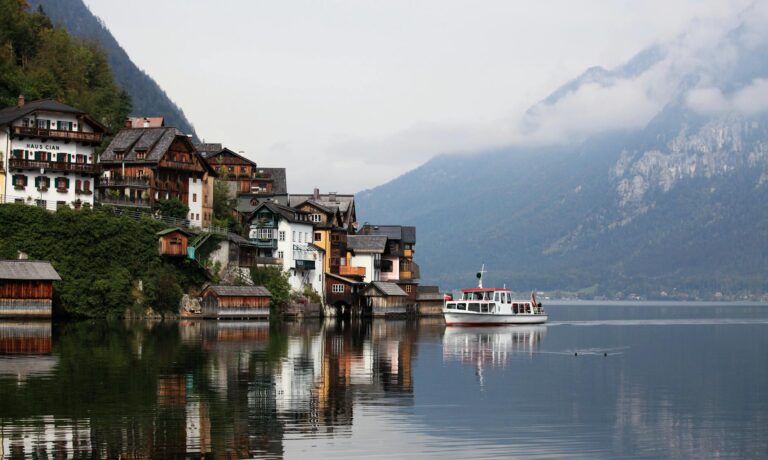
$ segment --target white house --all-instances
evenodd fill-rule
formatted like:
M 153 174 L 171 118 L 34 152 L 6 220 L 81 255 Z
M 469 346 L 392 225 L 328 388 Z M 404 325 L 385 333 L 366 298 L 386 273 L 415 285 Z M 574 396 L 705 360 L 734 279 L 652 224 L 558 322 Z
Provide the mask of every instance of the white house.
M 356 274 L 363 275 L 363 280 L 366 284 L 381 280 L 381 260 L 386 248 L 387 237 L 380 235 L 349 235 L 347 238 L 347 252 L 348 256 L 347 269 L 351 274 Z
M 33 204 L 50 209 L 65 205 L 77 208 L 85 204 L 92 205 L 94 200 L 95 180 L 99 173 L 98 165 L 94 163 L 94 150 L 101 142 L 105 128 L 86 113 L 62 103 L 52 100 L 42 100 L 27 102 L 20 96 L 17 105 L 0 110 L 0 157 L 5 179 L 0 202 L 19 202 Z
M 323 262 L 325 255 L 323 249 L 313 244 L 313 227 L 308 213 L 271 202 L 261 202 L 248 218 L 249 232 L 249 239 L 258 249 L 260 258 L 266 262 L 279 265 L 283 270 L 289 274 L 289 282 L 293 290 L 302 291 L 306 286 L 310 286 L 321 296 L 323 292 Z

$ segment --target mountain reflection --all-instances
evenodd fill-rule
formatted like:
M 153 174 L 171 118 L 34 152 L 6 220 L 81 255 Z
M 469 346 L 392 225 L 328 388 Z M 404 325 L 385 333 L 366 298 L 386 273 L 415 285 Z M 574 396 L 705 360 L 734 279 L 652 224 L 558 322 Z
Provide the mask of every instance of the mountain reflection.
M 50 323 L 0 323 L 0 458 L 39 456 L 150 458 L 183 456 L 188 457 L 242 458 L 254 456 L 279 458 L 283 456 L 283 439 L 292 434 L 314 437 L 349 436 L 356 402 L 395 405 L 412 405 L 412 365 L 419 330 L 407 322 L 301 322 L 275 326 L 265 322 L 225 322 L 191 321 L 129 324 L 90 321 L 55 325 L 52 330 Z

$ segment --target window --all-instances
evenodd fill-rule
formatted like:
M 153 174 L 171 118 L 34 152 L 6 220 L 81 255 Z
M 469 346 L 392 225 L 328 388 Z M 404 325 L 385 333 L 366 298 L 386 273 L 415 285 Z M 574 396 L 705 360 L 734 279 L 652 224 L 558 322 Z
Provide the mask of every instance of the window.
M 312 214 L 311 217 L 311 221 L 314 222 L 321 222 L 321 215 L 319 214 Z
M 388 260 L 384 259 L 385 260 L 381 260 L 381 271 L 385 273 L 391 273 L 393 270 L 393 264 L 392 260 Z
M 19 189 L 24 189 L 28 182 L 28 180 L 27 176 L 23 175 L 14 175 L 13 178 L 14 188 Z
M 146 158 L 146 152 L 137 152 L 136 157 L 138 160 L 142 160 Z
M 284 252 L 282 251 L 278 251 L 277 254 L 277 258 L 282 259 L 284 258 Z
M 193 193 L 192 198 L 193 203 L 196 203 L 197 201 L 197 197 L 196 193 Z
M 412 285 L 407 285 L 405 286 L 405 290 L 407 293 L 411 293 L 412 291 Z
M 279 241 L 285 241 L 286 233 L 285 231 L 279 231 Z
M 304 241 L 306 242 L 310 242 L 310 236 L 309 232 L 305 232 L 304 237 Z
M 292 231 L 292 241 L 296 241 L 296 231 Z
M 343 293 L 345 292 L 345 288 L 343 284 L 333 284 L 332 287 L 332 292 L 335 293 Z
M 88 192 L 90 192 L 90 181 L 88 180 L 84 180 L 83 183 L 83 191 Z
M 58 191 L 64 191 L 68 190 L 69 186 L 69 178 L 60 177 L 56 179 L 56 187 Z
M 261 228 L 257 229 L 256 234 L 257 239 L 264 240 L 272 239 L 273 237 L 273 229 L 265 228 Z
M 320 241 L 322 240 L 322 236 L 321 232 L 315 232 L 314 235 L 314 241 Z

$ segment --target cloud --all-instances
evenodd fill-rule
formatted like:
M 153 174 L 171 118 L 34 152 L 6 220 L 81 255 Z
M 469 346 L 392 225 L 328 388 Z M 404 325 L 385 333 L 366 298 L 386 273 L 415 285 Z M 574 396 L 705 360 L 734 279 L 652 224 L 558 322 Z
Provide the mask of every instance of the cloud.
M 686 103 L 689 108 L 702 115 L 717 115 L 727 113 L 736 113 L 748 116 L 760 114 L 768 111 L 768 79 L 757 78 L 749 84 L 728 95 L 724 94 L 719 88 L 711 87 L 696 88 L 688 92 L 686 96 Z

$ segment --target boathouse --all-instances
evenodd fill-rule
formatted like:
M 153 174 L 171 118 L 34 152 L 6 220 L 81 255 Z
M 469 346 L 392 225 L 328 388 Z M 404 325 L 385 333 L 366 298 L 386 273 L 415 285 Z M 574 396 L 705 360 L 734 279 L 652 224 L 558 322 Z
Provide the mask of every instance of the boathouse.
M 404 315 L 408 313 L 408 294 L 399 287 L 396 283 L 376 281 L 367 286 L 362 292 L 362 296 L 364 300 L 366 313 L 376 317 L 381 317 L 391 315 Z
M 268 318 L 270 313 L 271 294 L 264 286 L 240 286 L 206 285 L 201 293 L 202 317 L 212 319 L 236 319 L 259 318 Z
M 53 282 L 61 280 L 58 274 L 49 262 L 45 261 L 17 260 L 0 260 L 0 317 L 49 317 L 52 313 Z
M 445 298 L 444 294 L 440 292 L 438 286 L 429 286 L 419 285 L 417 288 L 417 312 L 419 316 L 441 316 Z
M 169 228 L 156 233 L 159 239 L 159 246 L 158 251 L 161 256 L 180 257 L 187 257 L 189 238 L 193 234 L 180 228 Z

